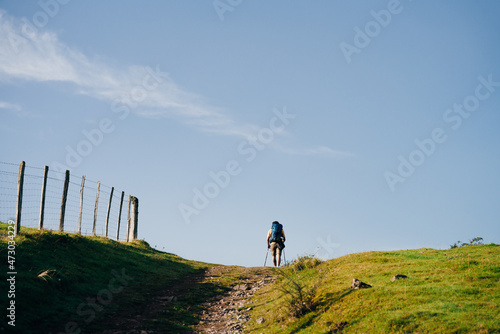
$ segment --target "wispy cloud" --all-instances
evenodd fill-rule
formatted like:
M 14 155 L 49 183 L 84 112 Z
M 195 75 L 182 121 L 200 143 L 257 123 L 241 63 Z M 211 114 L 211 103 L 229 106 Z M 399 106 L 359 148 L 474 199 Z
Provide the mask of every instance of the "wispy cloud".
M 0 82 L 8 83 L 14 81 L 33 81 L 37 82 L 54 81 L 65 82 L 74 85 L 75 93 L 89 96 L 112 104 L 129 99 L 134 88 L 144 85 L 144 78 L 154 70 L 161 76 L 161 84 L 154 89 L 147 91 L 147 95 L 141 98 L 137 108 L 131 108 L 132 112 L 142 117 L 155 118 L 175 118 L 184 123 L 209 133 L 246 139 L 255 135 L 260 127 L 255 125 L 235 122 L 224 110 L 206 104 L 201 97 L 178 86 L 168 74 L 156 69 L 139 66 L 130 66 L 126 68 L 116 68 L 97 59 L 92 59 L 81 52 L 64 44 L 55 33 L 48 31 L 28 31 L 23 28 L 23 21 L 0 10 Z M 281 149 L 281 151 L 292 154 L 311 155 L 342 155 L 326 146 L 306 150 Z M 10 105 L 10 109 L 20 111 L 16 105 Z M 9 105 L 5 103 L 4 110 Z
M 26 118 L 34 118 L 38 117 L 38 116 L 30 112 L 23 110 L 23 109 L 20 105 L 3 101 L 0 101 L 0 112 L 5 111 L 3 112 L 8 112 L 14 114 L 19 117 Z
M 22 110 L 21 106 L 20 106 L 16 104 L 8 103 L 9 102 L 0 101 L 0 109 L 16 111 L 18 112 Z
M 14 80 L 36 81 L 40 82 L 49 81 L 67 82 L 75 85 L 75 92 L 110 102 L 119 101 L 125 99 L 135 87 L 141 87 L 148 72 L 146 67 L 136 66 L 121 69 L 110 66 L 98 60 L 89 59 L 86 55 L 69 47 L 60 41 L 55 33 L 44 31 L 26 33 L 22 21 L 9 15 L 5 11 L 0 11 L 0 81 L 7 82 Z M 153 90 L 147 92 L 147 96 L 140 100 L 140 108 L 136 108 L 132 111 L 141 116 L 154 118 L 171 117 L 182 117 L 186 121 L 199 122 L 202 128 L 204 124 L 208 124 L 207 128 L 223 127 L 231 125 L 229 119 L 215 108 L 209 106 L 203 103 L 201 98 L 180 88 L 166 73 L 160 71 L 161 79 L 161 84 Z
M 349 152 L 334 150 L 326 146 L 319 146 L 311 148 L 292 148 L 284 147 L 277 144 L 273 146 L 276 150 L 292 155 L 311 156 L 316 155 L 328 157 L 343 158 L 351 158 L 355 157 L 355 154 Z

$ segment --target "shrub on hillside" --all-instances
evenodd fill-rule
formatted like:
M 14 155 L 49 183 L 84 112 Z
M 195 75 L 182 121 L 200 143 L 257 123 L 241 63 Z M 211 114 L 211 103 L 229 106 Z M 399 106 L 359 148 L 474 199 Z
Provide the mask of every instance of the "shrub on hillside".
M 317 303 L 316 294 L 316 285 L 309 287 L 300 282 L 298 278 L 294 278 L 288 271 L 278 269 L 278 273 L 283 279 L 279 288 L 282 293 L 285 300 L 285 305 L 289 315 L 298 318 L 315 309 Z M 307 261 L 300 258 L 294 261 L 291 268 L 292 272 L 297 272 L 307 268 L 311 268 L 322 262 L 318 259 L 308 259 Z
M 479 237 L 475 237 L 477 238 L 474 238 L 467 243 L 466 243 L 459 241 L 458 241 L 454 244 L 450 246 L 451 249 L 461 247 L 470 246 L 483 245 L 483 238 Z
M 323 261 L 319 259 L 313 255 L 305 255 L 299 257 L 291 262 L 290 265 L 294 270 L 300 271 L 306 269 L 313 268 L 322 263 Z

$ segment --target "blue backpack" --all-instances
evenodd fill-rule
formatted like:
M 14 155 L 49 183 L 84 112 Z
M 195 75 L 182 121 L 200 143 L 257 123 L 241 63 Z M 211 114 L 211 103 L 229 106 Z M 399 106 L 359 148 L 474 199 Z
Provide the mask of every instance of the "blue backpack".
M 277 242 L 281 245 L 284 245 L 282 240 L 283 234 L 283 225 L 278 222 L 273 222 L 272 224 L 271 233 L 271 237 L 270 242 Z

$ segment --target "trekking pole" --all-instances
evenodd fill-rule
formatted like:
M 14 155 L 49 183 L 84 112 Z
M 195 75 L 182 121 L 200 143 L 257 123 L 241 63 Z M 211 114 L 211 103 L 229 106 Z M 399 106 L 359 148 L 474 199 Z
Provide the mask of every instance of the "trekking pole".
M 285 251 L 283 248 L 283 252 L 284 264 L 282 265 L 286 266 L 286 260 Z
M 268 247 L 266 254 L 264 266 L 265 268 L 266 265 L 268 254 L 269 249 Z

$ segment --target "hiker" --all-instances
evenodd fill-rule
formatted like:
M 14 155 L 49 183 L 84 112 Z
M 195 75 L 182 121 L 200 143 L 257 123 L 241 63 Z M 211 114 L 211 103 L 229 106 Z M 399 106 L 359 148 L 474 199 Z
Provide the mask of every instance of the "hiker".
M 270 249 L 272 254 L 273 259 L 273 263 L 275 267 L 279 267 L 281 262 L 281 257 L 282 251 L 285 246 L 284 244 L 285 240 L 285 234 L 283 230 L 283 226 L 278 221 L 274 221 L 271 228 L 268 232 L 266 241 L 268 249 Z

